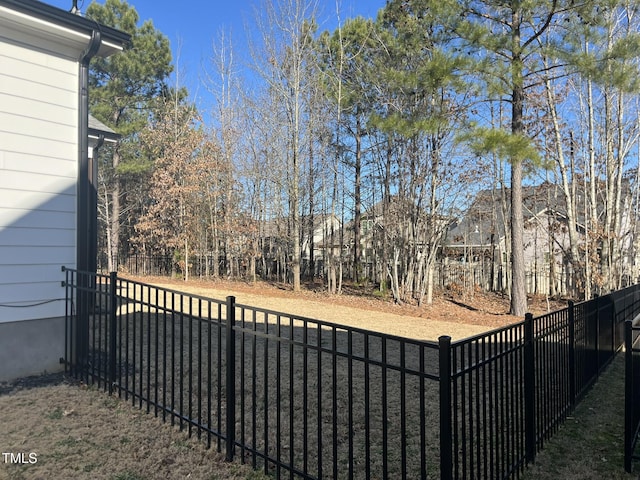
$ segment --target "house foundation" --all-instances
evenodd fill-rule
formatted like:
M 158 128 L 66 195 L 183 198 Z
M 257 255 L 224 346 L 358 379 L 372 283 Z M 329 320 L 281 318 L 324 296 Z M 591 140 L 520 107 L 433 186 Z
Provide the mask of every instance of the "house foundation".
M 52 318 L 0 323 L 0 381 L 11 381 L 17 378 L 61 371 L 64 367 L 59 360 L 64 356 L 65 344 L 65 317 Z

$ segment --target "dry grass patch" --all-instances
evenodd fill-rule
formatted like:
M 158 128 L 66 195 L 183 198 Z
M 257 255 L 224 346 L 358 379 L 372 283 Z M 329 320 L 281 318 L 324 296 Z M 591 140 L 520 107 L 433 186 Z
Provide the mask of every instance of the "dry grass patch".
M 0 480 L 74 479 L 143 480 L 184 478 L 201 479 L 261 479 L 266 477 L 246 466 L 227 462 L 213 449 L 207 450 L 204 444 L 153 417 L 99 390 L 66 381 L 57 385 L 15 390 L 0 395 L 0 451 L 5 452 L 37 454 L 37 462 L 32 464 L 11 464 L 0 461 Z
M 619 354 L 580 404 L 538 455 L 534 464 L 526 470 L 524 480 L 555 480 L 559 479 L 570 480 L 629 480 L 638 478 L 637 474 L 628 474 L 624 470 L 624 355 Z

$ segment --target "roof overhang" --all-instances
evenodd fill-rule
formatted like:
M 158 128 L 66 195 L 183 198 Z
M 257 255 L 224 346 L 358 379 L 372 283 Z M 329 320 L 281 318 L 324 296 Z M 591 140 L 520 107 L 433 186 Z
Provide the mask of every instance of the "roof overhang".
M 101 45 L 97 55 L 105 57 L 123 50 L 130 39 L 129 35 L 115 29 L 101 25 L 88 18 L 73 14 L 41 2 L 33 0 L 0 0 L 0 32 L 6 32 L 9 37 L 22 41 L 37 39 L 53 46 L 53 50 L 79 55 L 86 49 L 94 30 L 99 30 L 101 34 Z
M 89 147 L 94 148 L 98 147 L 104 143 L 110 143 L 115 144 L 121 139 L 121 135 L 117 133 L 91 115 L 89 115 L 87 132 L 89 141 Z

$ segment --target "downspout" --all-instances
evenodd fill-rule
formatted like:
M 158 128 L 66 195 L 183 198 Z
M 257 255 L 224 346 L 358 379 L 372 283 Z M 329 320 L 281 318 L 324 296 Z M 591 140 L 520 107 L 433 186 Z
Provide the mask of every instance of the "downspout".
M 90 236 L 90 189 L 88 147 L 88 120 L 89 100 L 88 93 L 89 65 L 91 60 L 97 53 L 101 45 L 101 34 L 99 30 L 94 29 L 87 47 L 79 59 L 79 92 L 78 125 L 78 141 L 77 216 L 76 268 L 80 271 L 85 271 L 89 270 L 91 263 L 89 258 L 91 241 Z
M 89 43 L 79 59 L 79 95 L 78 118 L 78 161 L 77 196 L 76 253 L 76 269 L 83 272 L 87 272 L 92 264 L 90 257 L 91 246 L 90 230 L 91 222 L 89 165 L 88 144 L 88 90 L 89 68 L 90 61 L 97 53 L 101 44 L 101 34 L 99 30 L 93 29 Z M 76 325 L 71 330 L 71 335 L 75 334 L 76 354 L 74 361 L 76 372 L 84 378 L 89 359 L 89 314 L 95 304 L 95 297 L 89 293 L 90 287 L 95 286 L 95 276 L 84 274 L 78 274 L 76 281 L 77 288 L 76 301 Z

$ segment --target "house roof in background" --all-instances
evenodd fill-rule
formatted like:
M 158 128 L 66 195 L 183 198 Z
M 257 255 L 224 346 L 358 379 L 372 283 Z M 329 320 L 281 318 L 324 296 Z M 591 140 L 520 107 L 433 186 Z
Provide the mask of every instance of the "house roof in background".
M 502 193 L 500 189 L 493 189 L 483 190 L 479 192 L 461 220 L 454 225 L 448 232 L 444 243 L 451 246 L 466 244 L 479 245 L 491 245 L 493 236 L 493 242 L 498 242 L 505 234 L 505 214 L 509 219 L 511 190 L 507 187 L 504 192 L 506 204 L 506 212 L 502 210 L 501 201 Z M 565 197 L 561 186 L 547 181 L 539 185 L 523 187 L 523 214 L 525 222 L 541 215 L 551 215 L 557 218 L 566 218 L 567 209 Z M 578 189 L 578 222 L 582 222 L 584 218 L 584 195 L 579 194 L 584 190 L 581 185 Z
M 103 135 L 105 141 L 113 143 L 117 142 L 122 136 L 91 115 L 89 113 L 88 122 L 88 133 L 89 137 L 98 138 Z

